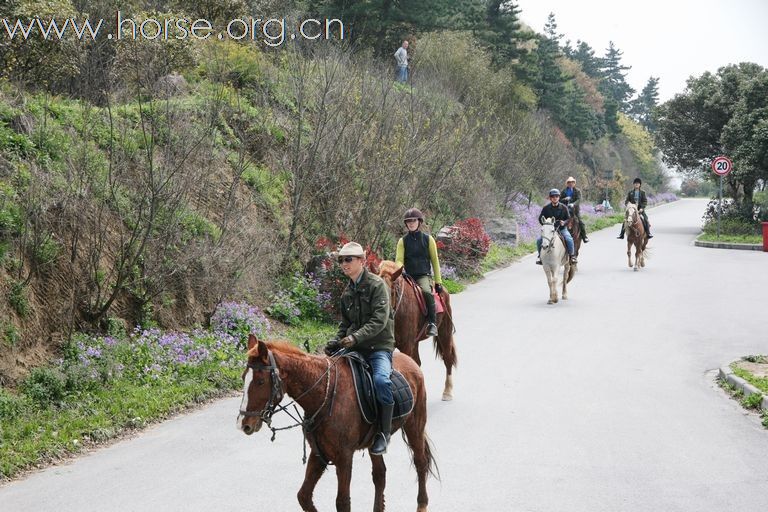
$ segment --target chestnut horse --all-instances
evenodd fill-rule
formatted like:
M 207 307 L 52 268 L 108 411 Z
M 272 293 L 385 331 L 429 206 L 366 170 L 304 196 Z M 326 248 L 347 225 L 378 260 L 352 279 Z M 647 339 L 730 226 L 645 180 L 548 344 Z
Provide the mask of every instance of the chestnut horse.
M 383 260 L 379 268 L 379 275 L 387 284 L 391 291 L 391 304 L 395 311 L 395 334 L 396 348 L 408 355 L 421 367 L 421 362 L 419 354 L 419 342 L 427 338 L 426 332 L 427 328 L 426 321 L 420 309 L 416 293 L 423 293 L 409 286 L 401 275 L 403 268 L 393 261 Z M 453 336 L 454 328 L 450 303 L 450 294 L 444 289 L 440 295 L 444 306 L 444 312 L 437 315 L 438 336 L 434 338 L 433 343 L 436 354 L 442 359 L 446 369 L 446 376 L 442 400 L 452 400 L 452 370 L 457 364 L 457 355 Z
M 242 401 L 237 421 L 239 427 L 247 436 L 259 431 L 265 422 L 269 427 L 273 413 L 286 409 L 278 404 L 286 394 L 301 406 L 306 416 L 300 424 L 311 449 L 303 483 L 297 495 L 302 511 L 317 512 L 313 499 L 313 490 L 329 463 L 335 465 L 338 484 L 335 510 L 346 512 L 351 511 L 350 488 L 354 451 L 371 448 L 376 428 L 365 422 L 359 409 L 349 365 L 337 358 L 309 354 L 287 342 L 278 341 L 262 342 L 249 335 L 247 366 L 243 373 L 244 387 Z M 402 428 L 404 438 L 410 450 L 418 478 L 417 512 L 426 512 L 428 503 L 426 480 L 428 472 L 435 475 L 436 468 L 425 428 L 427 418 L 425 389 L 422 372 L 412 359 L 399 353 L 393 353 L 393 367 L 403 375 L 411 388 L 414 399 L 413 411 L 403 418 L 393 421 L 392 432 Z M 386 468 L 383 457 L 371 455 L 373 479 L 375 489 L 374 512 L 384 512 L 384 495 Z
M 635 256 L 634 271 L 639 271 L 638 267 L 645 267 L 646 250 L 649 239 L 644 227 L 641 216 L 635 204 L 628 202 L 625 212 L 625 229 L 627 236 L 627 249 L 628 265 L 631 269 L 633 266 L 631 251 L 633 245 L 635 248 Z
M 575 215 L 575 212 L 573 207 L 569 205 L 568 207 L 570 216 L 567 227 L 573 239 L 574 243 L 574 249 L 575 254 L 578 258 L 582 242 L 581 235 L 580 223 Z

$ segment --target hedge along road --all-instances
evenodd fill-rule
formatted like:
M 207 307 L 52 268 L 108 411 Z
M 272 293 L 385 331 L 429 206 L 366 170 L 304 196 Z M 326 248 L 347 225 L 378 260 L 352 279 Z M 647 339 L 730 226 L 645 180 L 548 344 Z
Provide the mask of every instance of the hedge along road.
M 742 355 L 768 351 L 765 333 L 765 291 L 768 287 L 768 253 L 714 250 L 693 247 L 706 201 L 685 200 L 649 210 L 655 234 L 647 267 L 636 273 L 626 266 L 626 243 L 615 239 L 619 226 L 595 233 L 581 252 L 579 272 L 569 288 L 570 300 L 548 307 L 545 275 L 530 257 L 491 275 L 454 297 L 459 357 L 454 402 L 441 402 L 443 366 L 430 358 L 431 346 L 421 344 L 429 395 L 429 431 L 443 481 L 429 480 L 431 511 L 671 511 L 764 510 L 768 509 L 768 477 L 765 472 L 768 435 L 755 414 L 747 413 L 714 384 L 714 369 Z M 119 511 L 300 510 L 295 497 L 303 478 L 301 435 L 296 429 L 279 434 L 272 444 L 268 430 L 247 437 L 234 428 L 240 398 L 231 398 L 167 422 L 114 445 L 0 488 L 2 511 Z M 416 478 L 401 438 L 395 436 L 388 455 L 387 510 L 403 511 L 416 509 Z M 371 510 L 373 494 L 368 454 L 355 457 L 352 498 L 353 510 Z M 315 500 L 320 510 L 334 510 L 335 478 L 332 469 L 319 482 Z

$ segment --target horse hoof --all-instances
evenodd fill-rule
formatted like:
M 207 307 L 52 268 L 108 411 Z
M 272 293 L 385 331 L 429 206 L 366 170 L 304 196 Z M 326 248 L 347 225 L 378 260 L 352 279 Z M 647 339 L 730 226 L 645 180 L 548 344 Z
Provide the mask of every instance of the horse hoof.
M 632 269 L 636 272 L 639 270 L 638 267 L 634 267 L 634 269 Z
M 453 398 L 452 394 L 444 393 L 442 396 L 442 401 L 452 401 L 453 399 Z
M 547 304 L 549 305 L 554 304 L 554 301 L 550 299 L 551 300 L 548 300 Z

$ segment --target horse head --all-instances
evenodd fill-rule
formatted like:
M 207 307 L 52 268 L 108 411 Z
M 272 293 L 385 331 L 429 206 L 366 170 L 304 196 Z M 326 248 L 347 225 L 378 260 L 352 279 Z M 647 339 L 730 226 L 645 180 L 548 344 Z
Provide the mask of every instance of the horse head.
M 632 203 L 628 203 L 625 210 L 625 224 L 628 228 L 634 225 L 638 220 L 638 210 L 636 205 Z
M 264 422 L 270 425 L 272 415 L 283 397 L 284 393 L 283 385 L 275 359 L 272 353 L 264 342 L 258 340 L 254 335 L 250 333 L 248 342 L 247 365 L 242 375 L 243 381 L 243 395 L 237 420 L 238 428 L 248 435 L 260 430 Z
M 541 217 L 540 221 L 541 223 L 541 229 L 542 249 L 547 249 L 553 242 L 555 234 L 555 229 L 554 225 L 555 219 L 553 218 L 547 218 Z

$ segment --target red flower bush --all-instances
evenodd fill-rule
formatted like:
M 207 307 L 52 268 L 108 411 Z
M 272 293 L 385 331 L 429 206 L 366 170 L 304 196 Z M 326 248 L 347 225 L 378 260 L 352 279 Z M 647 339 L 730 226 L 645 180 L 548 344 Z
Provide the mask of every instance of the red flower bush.
M 447 244 L 442 241 L 438 241 L 438 248 L 441 252 L 441 258 L 445 263 L 457 268 L 460 273 L 472 273 L 478 271 L 480 263 L 487 254 L 490 247 L 491 239 L 485 231 L 481 220 L 477 218 L 471 218 L 458 222 L 450 228 L 450 238 Z

